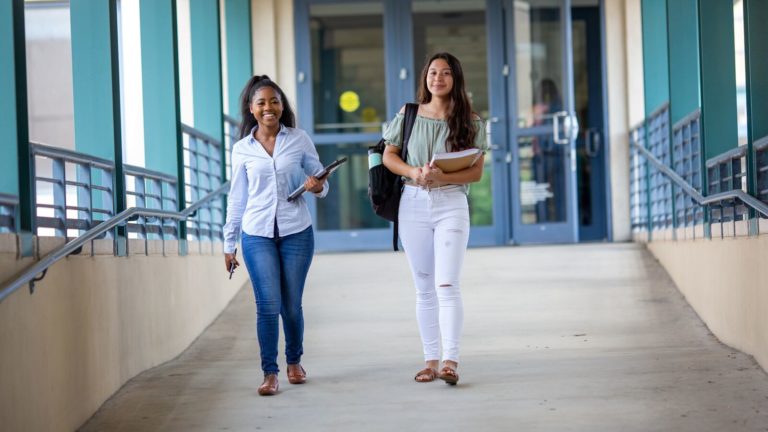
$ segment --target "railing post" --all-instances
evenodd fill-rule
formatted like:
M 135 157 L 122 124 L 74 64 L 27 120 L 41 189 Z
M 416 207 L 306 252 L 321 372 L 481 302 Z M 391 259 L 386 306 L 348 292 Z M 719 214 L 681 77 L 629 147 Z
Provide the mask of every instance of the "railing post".
M 112 90 L 112 103 L 113 119 L 121 119 L 120 78 L 119 38 L 117 16 L 117 0 L 110 0 L 109 7 L 111 58 Z M 118 214 L 127 209 L 125 170 L 123 160 L 122 137 L 122 121 L 116 120 L 113 127 L 114 139 L 114 170 L 112 174 L 113 178 L 113 198 L 114 214 Z M 128 249 L 127 245 L 128 239 L 127 224 L 116 227 L 115 250 L 117 256 L 124 256 L 128 254 Z
M 652 241 L 653 233 L 652 208 L 650 176 L 651 176 L 650 170 L 651 164 L 646 160 L 644 160 L 645 167 L 644 170 L 645 174 L 644 179 L 645 183 L 646 203 L 647 240 L 648 242 Z M 644 135 L 644 143 L 647 147 L 649 141 L 648 137 L 649 123 L 647 117 L 644 121 L 643 133 Z

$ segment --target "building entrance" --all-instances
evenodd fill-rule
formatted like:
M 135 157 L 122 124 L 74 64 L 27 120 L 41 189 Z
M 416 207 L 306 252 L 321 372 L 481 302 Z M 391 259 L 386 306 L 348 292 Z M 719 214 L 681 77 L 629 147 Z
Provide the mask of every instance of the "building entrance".
M 367 200 L 367 147 L 379 140 L 382 124 L 392 118 L 404 103 L 414 100 L 420 71 L 427 57 L 437 51 L 449 51 L 461 60 L 474 110 L 489 122 L 489 152 L 482 181 L 470 187 L 471 245 L 519 243 L 574 242 L 605 237 L 605 184 L 603 148 L 599 5 L 580 0 L 577 8 L 569 0 L 365 1 L 296 0 L 298 106 L 300 125 L 310 133 L 324 162 L 346 155 L 351 163 L 335 175 L 332 191 L 326 199 L 309 204 L 314 214 L 319 247 L 323 249 L 385 249 L 390 243 L 390 224 L 371 213 Z

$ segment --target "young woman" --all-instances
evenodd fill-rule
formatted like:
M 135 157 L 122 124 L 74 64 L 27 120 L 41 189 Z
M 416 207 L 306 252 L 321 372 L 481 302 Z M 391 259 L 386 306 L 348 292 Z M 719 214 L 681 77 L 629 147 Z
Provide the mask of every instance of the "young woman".
M 482 179 L 483 155 L 471 167 L 446 174 L 438 168 L 430 166 L 429 162 L 435 153 L 458 151 L 475 147 L 483 150 L 487 148 L 484 122 L 472 112 L 470 101 L 466 93 L 462 69 L 458 59 L 448 53 L 437 53 L 428 60 L 421 74 L 418 95 L 419 108 L 408 145 L 407 160 L 403 161 L 400 156 L 403 109 L 383 134 L 388 145 L 382 161 L 389 170 L 406 178 L 399 209 L 399 235 L 410 264 L 417 293 L 416 304 L 417 320 L 422 341 L 426 367 L 415 375 L 416 382 L 429 382 L 439 378 L 450 384 L 458 383 L 459 344 L 463 323 L 463 306 L 460 291 L 461 269 L 469 235 L 468 184 Z M 443 367 L 438 371 L 440 360 L 440 341 L 442 345 Z
M 282 317 L 285 336 L 285 350 L 288 380 L 292 385 L 305 383 L 306 374 L 300 363 L 303 352 L 303 323 L 302 298 L 305 281 L 314 254 L 314 239 L 309 210 L 304 198 L 289 203 L 286 197 L 303 182 L 305 189 L 322 198 L 328 193 L 328 183 L 311 176 L 322 168 L 316 149 L 306 133 L 295 127 L 295 116 L 284 93 L 276 83 L 264 75 L 251 77 L 241 94 L 241 138 L 232 148 L 232 174 L 224 237 L 225 266 L 227 271 L 240 265 L 236 257 L 236 243 L 241 233 L 242 254 L 253 286 L 257 307 L 257 331 L 264 381 L 257 391 L 261 395 L 275 395 L 278 390 L 278 371 L 277 356 L 279 331 L 278 316 Z

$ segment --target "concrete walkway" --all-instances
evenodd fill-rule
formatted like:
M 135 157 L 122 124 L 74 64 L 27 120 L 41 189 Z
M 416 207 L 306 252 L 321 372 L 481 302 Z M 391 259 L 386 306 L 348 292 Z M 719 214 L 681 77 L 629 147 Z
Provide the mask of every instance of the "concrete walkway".
M 465 323 L 459 386 L 450 387 L 441 382 L 422 384 L 414 383 L 413 374 L 422 367 L 409 270 L 403 253 L 326 254 L 316 256 L 305 293 L 305 366 L 309 375 L 307 385 L 290 386 L 282 373 L 280 395 L 260 398 L 255 391 L 261 380 L 255 331 L 255 307 L 249 286 L 242 290 L 221 316 L 180 358 L 144 373 L 127 383 L 81 430 L 88 431 L 616 431 L 768 431 L 768 377 L 750 357 L 720 344 L 707 330 L 661 268 L 641 246 L 629 244 L 600 244 L 592 245 L 473 249 L 468 253 L 463 280 Z

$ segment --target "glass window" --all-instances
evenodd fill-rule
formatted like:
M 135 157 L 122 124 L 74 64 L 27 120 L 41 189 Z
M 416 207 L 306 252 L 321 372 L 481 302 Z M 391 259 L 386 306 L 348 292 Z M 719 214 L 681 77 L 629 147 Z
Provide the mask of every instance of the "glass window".
M 28 90 L 29 137 L 31 141 L 62 148 L 74 149 L 74 114 L 70 20 L 69 1 L 45 2 L 34 2 L 26 1 L 25 6 L 26 63 Z
M 734 0 L 734 33 L 735 55 L 735 65 L 737 108 L 738 140 L 739 147 L 747 144 L 747 113 L 746 90 L 745 42 L 744 39 L 744 20 L 743 18 L 744 4 L 743 0 Z
M 312 50 L 314 128 L 316 133 L 376 132 L 381 130 L 381 123 L 386 115 L 383 28 L 383 6 L 379 3 L 338 4 L 310 5 L 310 27 Z
M 552 136 L 547 135 L 519 137 L 518 146 L 520 191 L 519 192 L 523 224 L 536 224 L 566 221 L 566 201 L 564 160 L 563 147 L 554 143 Z
M 552 114 L 562 110 L 562 93 L 559 85 L 562 81 L 562 63 L 560 9 L 556 6 L 542 6 L 542 1 L 515 1 L 515 51 L 517 91 L 518 127 L 528 127 L 550 123 Z
M 142 72 L 139 0 L 119 0 L 118 5 L 118 13 L 120 72 L 120 81 L 121 99 L 123 159 L 124 163 L 141 167 L 145 167 L 144 138 L 143 96 Z

